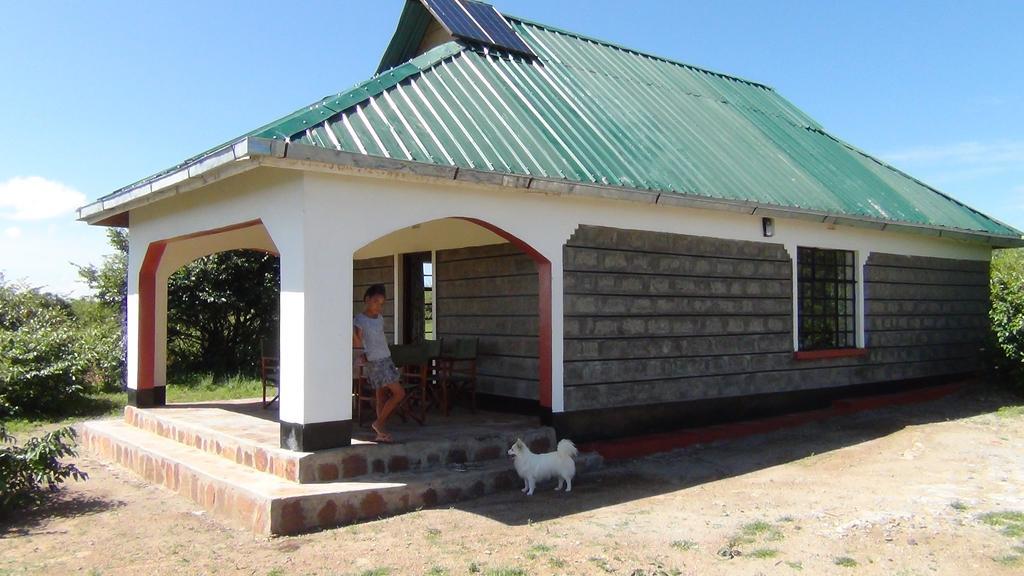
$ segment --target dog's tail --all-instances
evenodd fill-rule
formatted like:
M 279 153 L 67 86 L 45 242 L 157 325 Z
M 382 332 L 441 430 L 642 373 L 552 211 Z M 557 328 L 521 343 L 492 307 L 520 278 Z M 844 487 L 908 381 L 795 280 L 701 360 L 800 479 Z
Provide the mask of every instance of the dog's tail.
M 557 452 L 563 457 L 574 458 L 578 455 L 578 450 L 572 441 L 568 439 L 563 439 L 557 443 Z

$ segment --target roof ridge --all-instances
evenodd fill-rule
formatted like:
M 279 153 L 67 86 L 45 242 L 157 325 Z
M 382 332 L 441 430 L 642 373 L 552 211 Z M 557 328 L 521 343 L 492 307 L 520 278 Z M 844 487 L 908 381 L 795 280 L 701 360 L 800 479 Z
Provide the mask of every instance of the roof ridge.
M 621 44 L 568 30 L 529 19 L 512 15 L 502 12 L 501 15 L 508 19 L 554 32 L 593 42 L 657 60 L 709 74 L 755 86 L 777 93 L 774 87 L 764 83 L 739 76 L 684 62 L 626 46 Z

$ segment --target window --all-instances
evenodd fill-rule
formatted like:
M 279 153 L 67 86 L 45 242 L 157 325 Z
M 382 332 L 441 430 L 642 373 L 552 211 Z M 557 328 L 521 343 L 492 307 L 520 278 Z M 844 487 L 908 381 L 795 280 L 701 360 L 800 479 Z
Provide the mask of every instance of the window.
M 800 350 L 817 350 L 856 348 L 856 296 L 855 253 L 850 251 L 799 247 L 797 260 L 798 276 L 798 341 Z

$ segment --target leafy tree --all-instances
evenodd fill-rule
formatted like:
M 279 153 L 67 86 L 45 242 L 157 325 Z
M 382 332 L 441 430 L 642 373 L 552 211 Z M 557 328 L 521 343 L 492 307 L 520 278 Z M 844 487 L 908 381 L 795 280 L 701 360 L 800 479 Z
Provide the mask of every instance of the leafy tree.
M 1024 249 L 996 251 L 993 256 L 991 268 L 991 304 L 990 317 L 993 336 L 998 350 L 1001 354 L 996 359 L 997 368 L 1005 378 L 1012 382 L 1018 390 L 1024 392 Z
M 261 340 L 276 339 L 279 313 L 279 259 L 275 256 L 256 251 L 236 250 L 206 256 L 184 267 L 172 275 L 168 282 L 168 355 L 175 372 L 212 372 L 217 379 L 239 373 L 256 374 Z

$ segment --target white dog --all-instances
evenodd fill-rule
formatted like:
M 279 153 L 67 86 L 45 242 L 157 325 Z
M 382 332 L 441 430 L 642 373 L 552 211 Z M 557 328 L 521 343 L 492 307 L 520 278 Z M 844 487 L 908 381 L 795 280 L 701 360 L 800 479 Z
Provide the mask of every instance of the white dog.
M 558 442 L 556 451 L 543 454 L 534 454 L 521 439 L 517 439 L 508 451 L 508 455 L 513 456 L 515 469 L 524 482 L 523 492 L 527 495 L 532 495 L 537 481 L 542 481 L 552 477 L 558 477 L 558 484 L 555 490 L 561 490 L 564 484 L 567 492 L 571 491 L 572 483 L 575 473 L 575 463 L 573 459 L 579 452 L 571 440 L 563 439 Z

